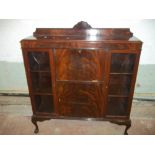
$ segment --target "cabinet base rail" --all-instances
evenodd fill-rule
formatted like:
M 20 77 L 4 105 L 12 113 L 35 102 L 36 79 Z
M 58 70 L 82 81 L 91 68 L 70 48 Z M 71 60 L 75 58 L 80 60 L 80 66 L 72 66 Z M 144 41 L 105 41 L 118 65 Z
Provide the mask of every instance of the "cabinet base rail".
M 94 121 L 92 120 L 101 121 L 110 121 L 108 122 L 113 123 L 119 125 L 125 125 L 126 127 L 124 133 L 124 135 L 128 135 L 128 131 L 127 133 L 128 130 L 131 126 L 131 119 L 126 119 L 128 120 L 124 119 L 126 120 L 121 119 L 117 119 L 116 121 L 116 119 L 100 118 L 78 118 L 78 119 L 74 117 L 75 118 L 71 117 L 67 117 L 59 116 L 60 117 L 56 116 L 50 117 L 46 117 L 34 116 L 34 114 L 31 118 L 31 120 L 35 127 L 34 133 L 37 134 L 39 132 L 39 128 L 37 122 L 41 122 L 46 120 L 55 119 L 66 119 L 70 120 L 68 119 L 73 120 L 81 120 Z

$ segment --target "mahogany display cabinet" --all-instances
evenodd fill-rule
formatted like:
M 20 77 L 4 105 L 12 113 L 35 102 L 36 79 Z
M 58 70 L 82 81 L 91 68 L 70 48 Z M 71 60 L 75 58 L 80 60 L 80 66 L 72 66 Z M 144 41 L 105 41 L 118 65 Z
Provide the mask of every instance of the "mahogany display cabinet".
M 140 40 L 133 36 L 129 28 L 92 28 L 87 22 L 79 22 L 72 28 L 36 28 L 36 30 L 32 36 L 22 40 L 21 44 L 30 97 L 33 111 L 32 122 L 35 126 L 35 133 L 38 133 L 39 129 L 36 121 L 42 121 L 50 119 L 74 119 L 106 121 L 126 126 L 124 134 L 128 134 L 127 131 L 131 125 L 130 115 L 135 84 L 139 62 L 142 44 Z

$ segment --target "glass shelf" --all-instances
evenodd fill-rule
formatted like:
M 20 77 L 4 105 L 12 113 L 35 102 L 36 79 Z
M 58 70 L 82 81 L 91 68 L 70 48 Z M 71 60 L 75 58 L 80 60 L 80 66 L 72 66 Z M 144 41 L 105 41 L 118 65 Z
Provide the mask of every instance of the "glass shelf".
M 132 75 L 134 73 L 110 73 L 110 75 Z

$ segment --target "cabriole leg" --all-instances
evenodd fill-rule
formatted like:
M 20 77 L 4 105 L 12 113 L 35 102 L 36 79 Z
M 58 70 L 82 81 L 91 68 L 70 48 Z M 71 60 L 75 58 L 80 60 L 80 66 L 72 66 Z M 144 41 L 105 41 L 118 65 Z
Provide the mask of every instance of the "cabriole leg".
M 40 131 L 39 130 L 37 123 L 37 119 L 36 118 L 32 116 L 31 119 L 32 122 L 35 126 L 34 134 L 35 132 L 36 134 Z
M 126 129 L 125 127 L 124 135 L 128 135 L 127 131 L 131 126 L 131 120 L 129 120 L 126 124 Z
M 126 127 L 124 133 L 124 135 L 128 135 L 128 131 L 127 133 L 128 130 L 131 126 L 131 120 L 122 121 L 118 120 L 113 120 L 115 121 L 109 121 L 112 123 L 120 125 L 125 125 Z

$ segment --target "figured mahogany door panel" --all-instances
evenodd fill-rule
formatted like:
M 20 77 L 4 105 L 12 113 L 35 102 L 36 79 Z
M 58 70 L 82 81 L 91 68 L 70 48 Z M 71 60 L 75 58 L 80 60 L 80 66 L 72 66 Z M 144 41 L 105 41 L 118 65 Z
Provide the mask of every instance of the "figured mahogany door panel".
M 108 97 L 107 111 L 106 115 L 109 116 L 107 115 L 118 116 L 127 116 L 128 104 L 128 97 Z
M 110 72 L 113 73 L 132 73 L 134 68 L 136 58 L 136 54 L 130 53 L 112 53 L 111 58 L 111 63 Z
M 35 107 L 37 113 L 53 113 L 54 112 L 54 108 L 53 97 L 52 95 L 34 95 Z
M 115 74 L 114 75 L 110 75 L 109 84 L 109 93 L 107 94 L 112 95 L 129 95 L 130 91 L 132 76 L 130 75 L 125 75 L 117 74 L 119 75 Z
M 105 54 L 104 52 L 99 50 L 73 49 L 57 49 L 55 50 L 56 62 L 56 79 L 59 80 L 74 80 L 91 81 L 96 80 L 103 81 L 104 79 L 104 72 L 105 58 Z
M 50 65 L 49 56 L 48 52 L 28 52 L 28 56 L 30 69 L 32 71 L 50 71 Z
M 103 88 L 103 84 L 96 83 L 94 84 L 79 84 L 63 82 L 57 82 L 57 86 L 59 110 L 59 114 L 63 116 L 80 117 L 101 117 L 104 104 L 104 99 L 103 94 L 104 96 Z

